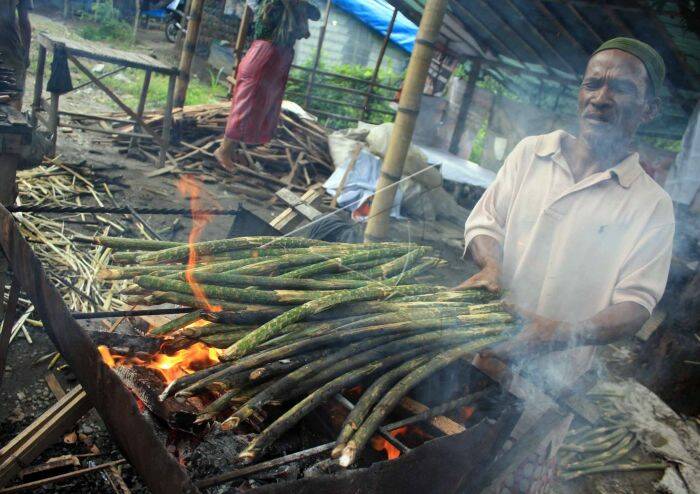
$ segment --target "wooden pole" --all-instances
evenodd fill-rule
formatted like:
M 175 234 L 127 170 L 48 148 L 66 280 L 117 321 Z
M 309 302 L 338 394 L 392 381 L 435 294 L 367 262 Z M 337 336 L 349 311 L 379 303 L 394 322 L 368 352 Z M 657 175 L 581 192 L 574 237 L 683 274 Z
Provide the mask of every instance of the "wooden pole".
M 365 98 L 363 106 L 362 120 L 366 120 L 368 118 L 370 111 L 370 102 L 375 83 L 376 83 L 384 56 L 389 43 L 398 12 L 398 8 L 395 8 L 391 19 L 387 29 L 387 32 L 383 41 L 379 54 Z
M 461 137 L 467 126 L 468 116 L 474 96 L 475 88 L 481 69 L 481 61 L 477 59 L 471 62 L 471 67 L 468 76 L 467 85 L 460 106 L 455 128 L 450 142 L 449 151 L 454 154 L 458 154 Z
M 404 163 L 410 146 L 420 106 L 422 93 L 424 88 L 432 58 L 435 45 L 447 6 L 448 0 L 427 0 L 421 20 L 413 51 L 410 60 L 388 149 L 383 162 L 365 233 L 365 241 L 373 241 L 385 238 L 389 223 L 389 214 L 396 194 L 397 184 L 402 176 Z
M 185 41 L 182 49 L 179 67 L 179 73 L 176 84 L 174 95 L 174 107 L 179 108 L 184 106 L 188 86 L 190 78 L 191 67 L 198 39 L 202 16 L 204 0 L 192 0 L 191 10 L 191 14 L 187 24 L 187 28 L 185 36 Z
M 309 99 L 312 91 L 317 70 L 320 63 L 321 52 L 324 41 L 332 4 L 331 0 L 327 0 L 324 16 L 324 20 L 320 30 L 314 62 L 313 66 L 307 85 L 305 97 L 304 106 L 308 108 L 310 101 Z
M 234 64 L 232 72 L 234 80 L 237 74 L 238 66 L 242 58 L 245 45 L 247 32 L 254 13 L 252 9 L 246 4 L 244 7 L 244 11 L 241 20 L 234 48 Z
M 133 29 L 133 37 L 135 41 L 137 38 L 140 18 L 141 12 L 141 0 L 135 0 L 135 11 Z

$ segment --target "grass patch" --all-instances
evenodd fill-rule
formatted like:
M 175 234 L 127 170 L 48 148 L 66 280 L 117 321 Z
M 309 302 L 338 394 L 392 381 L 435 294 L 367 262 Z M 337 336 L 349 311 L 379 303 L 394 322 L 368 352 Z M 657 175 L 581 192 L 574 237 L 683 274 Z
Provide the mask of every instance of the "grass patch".
M 227 97 L 228 88 L 216 83 L 209 84 L 192 75 L 188 88 L 185 105 L 209 104 L 219 102 Z M 128 69 L 120 79 L 118 93 L 129 106 L 136 107 L 140 94 L 143 81 L 143 71 Z M 151 79 L 147 99 L 146 109 L 161 109 L 165 107 L 168 85 L 168 77 L 154 74 Z

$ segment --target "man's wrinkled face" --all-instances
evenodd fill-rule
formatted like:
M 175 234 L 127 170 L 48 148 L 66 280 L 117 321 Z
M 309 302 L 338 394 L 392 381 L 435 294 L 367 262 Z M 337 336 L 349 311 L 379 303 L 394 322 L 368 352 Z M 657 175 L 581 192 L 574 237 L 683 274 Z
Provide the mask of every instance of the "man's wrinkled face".
M 652 119 L 655 114 L 655 103 L 649 92 L 650 81 L 643 63 L 636 57 L 626 52 L 611 48 L 595 54 L 589 61 L 578 95 L 580 136 L 593 146 L 606 146 L 625 145 L 634 134 L 640 125 Z

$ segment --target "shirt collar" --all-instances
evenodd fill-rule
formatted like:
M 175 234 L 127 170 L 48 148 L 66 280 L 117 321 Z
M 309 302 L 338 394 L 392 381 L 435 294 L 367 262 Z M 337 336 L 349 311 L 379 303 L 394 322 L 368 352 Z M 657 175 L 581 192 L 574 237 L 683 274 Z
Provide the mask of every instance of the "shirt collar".
M 632 184 L 643 172 L 642 168 L 639 161 L 639 154 L 635 152 L 631 154 L 609 170 L 611 178 L 616 178 L 617 183 L 624 188 L 629 188 Z M 562 140 L 566 137 L 575 138 L 563 130 L 558 130 L 541 136 L 535 151 L 536 155 L 543 158 L 552 157 L 556 154 L 561 154 L 561 148 Z

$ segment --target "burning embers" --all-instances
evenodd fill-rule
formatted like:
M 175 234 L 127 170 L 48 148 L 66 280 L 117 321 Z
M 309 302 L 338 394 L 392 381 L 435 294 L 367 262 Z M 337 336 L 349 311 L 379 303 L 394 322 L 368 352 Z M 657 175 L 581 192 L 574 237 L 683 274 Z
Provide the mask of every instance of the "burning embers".
M 106 346 L 99 346 L 98 349 L 105 363 L 112 368 L 122 366 L 138 366 L 155 370 L 161 374 L 165 383 L 169 384 L 179 378 L 210 367 L 219 362 L 220 350 L 210 347 L 202 342 L 197 342 L 186 348 L 176 350 L 173 354 L 161 353 L 150 355 L 128 356 L 112 354 Z

